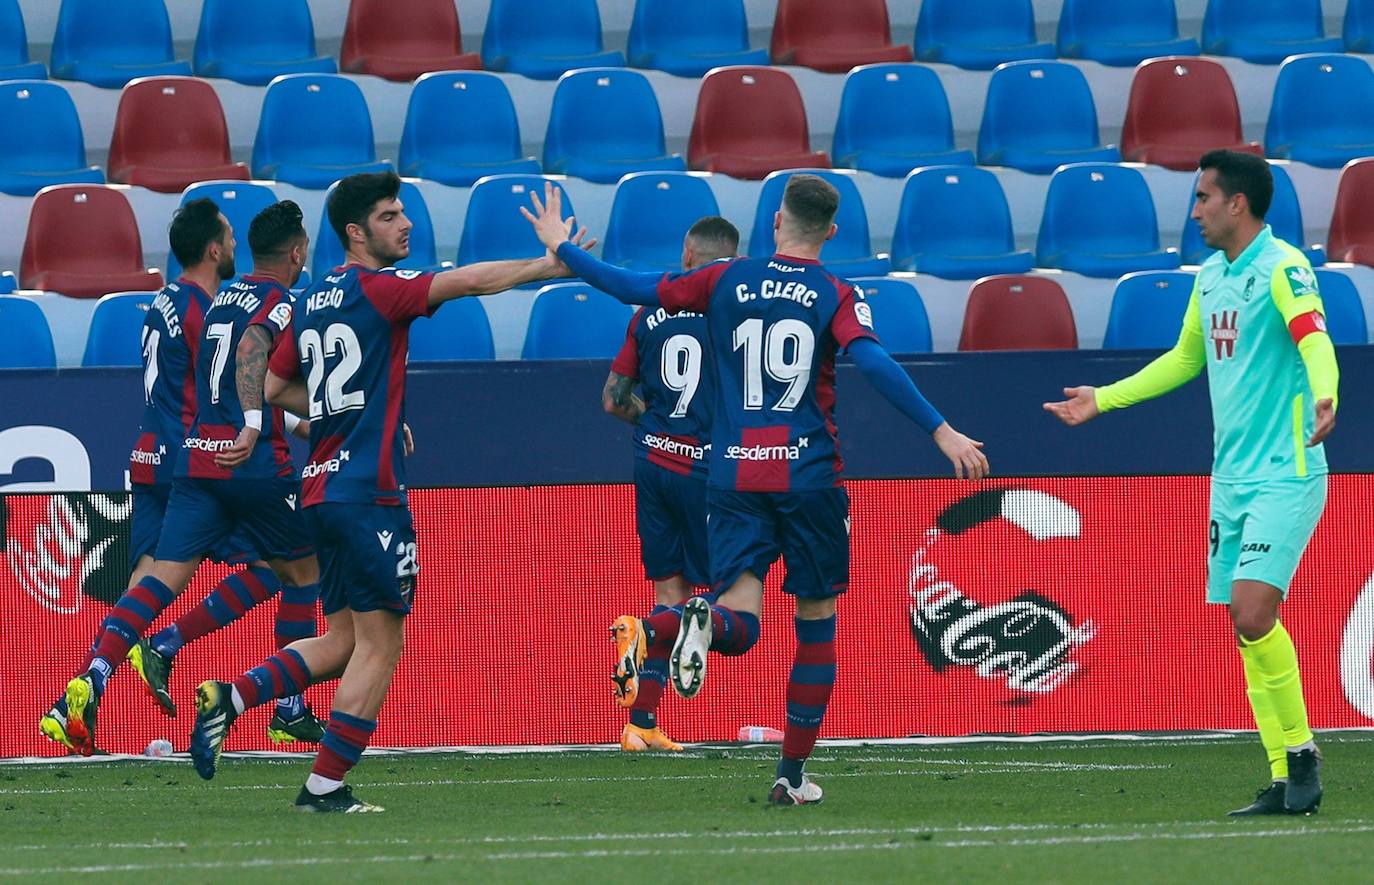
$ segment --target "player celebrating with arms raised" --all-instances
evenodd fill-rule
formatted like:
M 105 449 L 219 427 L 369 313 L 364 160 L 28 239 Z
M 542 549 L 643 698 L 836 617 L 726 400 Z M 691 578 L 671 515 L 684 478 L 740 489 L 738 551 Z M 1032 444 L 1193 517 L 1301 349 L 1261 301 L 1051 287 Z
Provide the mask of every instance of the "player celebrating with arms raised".
M 1273 194 L 1272 174 L 1264 158 L 1220 149 L 1202 156 L 1193 215 L 1208 246 L 1220 250 L 1202 263 L 1176 346 L 1136 374 L 1108 386 L 1066 388 L 1068 400 L 1044 406 L 1070 426 L 1163 394 L 1190 380 L 1207 366 L 1214 427 L 1215 456 L 1212 474 L 1207 602 L 1228 605 L 1239 645 L 1250 702 L 1274 780 L 1250 805 L 1230 813 L 1236 815 L 1312 813 L 1321 802 L 1320 757 L 1309 729 L 1294 644 L 1276 614 L 1323 509 L 1327 491 L 1327 465 L 1322 442 L 1335 426 L 1338 369 L 1313 271 L 1301 251 L 1274 236 L 1263 220 Z

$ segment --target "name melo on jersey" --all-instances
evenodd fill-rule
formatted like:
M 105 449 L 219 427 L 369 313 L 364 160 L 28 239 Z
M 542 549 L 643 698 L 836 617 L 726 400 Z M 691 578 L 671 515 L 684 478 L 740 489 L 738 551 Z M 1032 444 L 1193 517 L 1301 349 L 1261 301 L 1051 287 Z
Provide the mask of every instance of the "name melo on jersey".
M 317 291 L 309 296 L 306 307 L 307 314 L 319 310 L 332 308 L 337 309 L 341 307 L 345 293 L 343 289 L 337 286 L 330 289 Z

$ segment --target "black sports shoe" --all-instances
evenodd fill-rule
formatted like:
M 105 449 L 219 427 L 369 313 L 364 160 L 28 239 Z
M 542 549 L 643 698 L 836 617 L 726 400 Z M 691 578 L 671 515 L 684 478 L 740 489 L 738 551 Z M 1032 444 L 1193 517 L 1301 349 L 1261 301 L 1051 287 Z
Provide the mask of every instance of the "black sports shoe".
M 293 806 L 299 811 L 314 813 L 368 813 L 385 811 L 383 807 L 369 804 L 360 800 L 353 796 L 349 785 L 345 784 L 330 793 L 319 795 L 312 794 L 303 785 Z
M 303 706 L 301 714 L 289 720 L 283 717 L 279 707 L 275 710 L 267 731 L 268 737 L 273 743 L 280 744 L 296 741 L 315 744 L 320 743 L 325 735 L 326 725 L 315 716 L 309 706 Z
M 147 691 L 169 717 L 176 718 L 176 707 L 169 691 L 170 676 L 173 660 L 163 655 L 154 649 L 148 640 L 143 639 L 130 648 L 127 656 L 130 663 L 144 684 Z
M 1244 816 L 1277 815 L 1286 813 L 1285 803 L 1286 783 L 1276 781 L 1258 792 L 1254 801 L 1247 806 L 1228 812 L 1228 816 Z
M 1285 798 L 1285 808 L 1289 813 L 1308 814 L 1317 812 L 1321 802 L 1323 792 L 1320 780 L 1320 772 L 1322 760 L 1319 750 L 1314 748 L 1297 751 L 1287 751 L 1289 780 Z

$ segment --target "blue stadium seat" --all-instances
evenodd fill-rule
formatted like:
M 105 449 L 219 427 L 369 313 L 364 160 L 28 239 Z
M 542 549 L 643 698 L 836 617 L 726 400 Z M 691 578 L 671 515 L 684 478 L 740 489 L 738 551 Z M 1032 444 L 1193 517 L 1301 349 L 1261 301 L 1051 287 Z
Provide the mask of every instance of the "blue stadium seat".
M 1369 343 L 1367 323 L 1361 299 L 1354 283 L 1347 275 L 1333 270 L 1320 269 L 1315 271 L 1324 308 L 1328 333 L 1335 345 L 1356 344 L 1361 345 Z
M 625 66 L 625 56 L 618 51 L 604 52 L 601 22 L 596 0 L 492 0 L 482 40 L 481 52 L 483 67 L 488 70 L 522 74 L 533 79 L 556 79 L 568 71 L 579 68 Z
M 1368 54 L 1374 51 L 1374 0 L 1348 0 L 1343 23 L 1343 43 L 1346 52 Z
M 536 158 L 523 156 L 518 122 L 511 96 L 504 82 L 494 74 L 483 72 L 439 72 L 423 74 L 415 83 L 410 96 L 399 153 L 400 173 L 457 187 L 469 187 L 484 176 L 500 174 L 537 174 L 542 170 Z
M 82 128 L 73 100 L 61 85 L 44 81 L 22 80 L 0 83 L 0 192 L 20 196 L 32 196 L 45 186 L 62 183 L 104 183 L 105 177 L 100 167 L 87 166 Z
M 867 215 L 861 196 L 851 174 L 825 169 L 801 169 L 775 172 L 768 175 L 760 191 L 748 252 L 752 257 L 765 257 L 774 254 L 773 222 L 775 213 L 779 211 L 787 181 L 796 171 L 817 175 L 834 185 L 840 193 L 839 207 L 834 220 L 837 230 L 835 236 L 825 243 L 821 257 L 822 263 L 832 272 L 840 277 L 879 276 L 887 274 L 891 269 L 891 262 L 886 254 L 875 255 L 872 250 Z
M 1266 155 L 1275 158 L 1288 159 L 1326 168 L 1339 168 L 1351 160 L 1374 155 L 1374 73 L 1364 59 L 1340 54 L 1318 54 L 1293 57 L 1281 66 L 1274 88 L 1265 135 Z
M 1060 168 L 1050 181 L 1037 243 L 1037 265 L 1098 277 L 1117 277 L 1132 271 L 1177 269 L 1181 264 L 1178 249 L 1160 250 L 1157 218 L 1151 192 L 1142 174 L 1136 168 L 1104 163 L 1081 163 Z
M 409 335 L 409 358 L 411 362 L 465 360 L 489 360 L 494 358 L 494 347 L 490 323 L 485 309 L 478 298 L 460 298 L 445 303 L 430 317 L 420 317 L 411 324 Z
M 862 170 L 889 177 L 903 177 L 916 167 L 942 164 L 974 165 L 973 151 L 955 149 L 950 107 L 942 84 L 932 69 L 916 64 L 876 64 L 853 69 L 845 80 L 834 138 L 832 155 L 836 165 Z
M 914 286 L 904 281 L 886 277 L 852 280 L 861 289 L 872 312 L 874 329 L 886 350 L 893 354 L 929 353 L 932 349 L 932 336 L 927 313 L 922 298 Z
M 0 369 L 19 368 L 55 368 L 55 352 L 50 328 L 41 308 L 34 302 L 20 296 L 4 295 L 0 297 Z
M 1342 51 L 1342 40 L 1325 37 L 1322 0 L 1209 0 L 1203 20 L 1202 44 L 1203 54 L 1238 57 L 1257 64 L 1278 64 L 1289 56 L 1306 53 L 1330 53 Z
M 436 270 L 441 266 L 437 256 L 435 231 L 426 201 L 414 182 L 403 179 L 398 197 L 404 208 L 404 213 L 413 224 L 410 236 L 410 255 L 396 264 L 398 268 Z M 333 189 L 331 185 L 326 194 L 310 267 L 313 278 L 319 278 L 342 264 L 345 257 L 344 249 L 329 222 L 327 208 Z
M 1270 168 L 1273 176 L 1274 190 L 1272 202 L 1264 220 L 1272 227 L 1274 235 L 1302 250 L 1314 266 L 1324 265 L 1328 259 L 1321 244 L 1309 244 L 1306 238 L 1299 200 L 1294 186 L 1283 165 L 1270 162 Z M 1194 199 L 1190 196 L 1180 247 L 1183 263 L 1188 264 L 1200 264 L 1214 251 L 1206 247 L 1197 224 L 1191 217 Z
M 607 262 L 640 271 L 675 271 L 680 269 L 684 235 L 699 218 L 720 214 L 716 197 L 703 176 L 684 172 L 643 172 L 625 176 L 616 189 L 602 246 L 602 258 Z
M 213 200 L 228 220 L 234 232 L 236 241 L 235 261 L 238 274 L 247 273 L 252 266 L 252 257 L 247 235 L 249 226 L 253 218 L 266 207 L 276 202 L 278 198 L 271 188 L 261 183 L 234 181 L 213 181 L 197 183 L 185 189 L 180 199 L 180 206 L 194 199 L 207 198 Z M 175 256 L 169 252 L 167 259 L 167 280 L 174 280 L 181 274 L 182 268 Z
M 458 266 L 480 261 L 539 257 L 546 251 L 529 224 L 518 211 L 519 207 L 533 208 L 528 194 L 533 192 L 543 196 L 545 178 L 533 175 L 498 175 L 482 179 L 471 189 L 457 256 Z M 554 182 L 562 195 L 562 211 L 565 218 L 575 214 L 571 200 L 561 183 Z
M 316 55 L 314 27 L 307 0 L 205 0 L 194 49 L 193 66 L 197 76 L 227 79 L 250 85 L 266 85 L 276 76 L 294 73 L 337 73 L 337 65 L 333 57 Z
M 111 293 L 100 299 L 91 318 L 82 363 L 83 367 L 106 366 L 142 366 L 141 332 L 144 320 L 156 293 L 148 292 Z
M 1103 343 L 1103 349 L 1169 349 L 1177 342 L 1194 283 L 1194 274 L 1170 270 L 1169 272 L 1131 272 L 1121 278 L 1115 289 Z
M 917 61 L 941 62 L 968 69 L 989 70 L 1005 62 L 1030 59 L 1047 59 L 1056 57 L 1054 46 L 1047 42 L 1037 42 L 1032 0 L 983 0 L 973 3 L 963 0 L 925 0 L 921 4 L 916 27 L 914 44 Z
M 53 78 L 84 81 L 104 88 L 121 88 L 131 79 L 145 76 L 192 75 L 190 63 L 174 59 L 170 22 L 163 0 L 62 0 L 52 47 L 51 65 Z
M 15 273 L 11 271 L 0 272 L 0 295 L 12 293 L 18 288 L 18 282 Z
M 1118 147 L 1101 145 L 1094 99 L 1085 76 L 1076 66 L 1064 62 L 1022 61 L 1000 66 L 990 77 L 978 139 L 977 156 L 979 165 L 1005 166 L 1040 174 L 1050 173 L 1063 164 L 1085 162 L 1119 162 L 1121 158 Z
M 768 65 L 770 60 L 766 49 L 749 49 L 748 25 L 743 0 L 697 0 L 689 5 L 676 0 L 637 0 L 628 39 L 629 63 L 634 67 L 661 70 L 678 76 L 699 78 L 715 67 L 731 65 Z
M 25 23 L 17 0 L 0 0 L 0 80 L 21 79 L 46 79 L 46 68 L 42 63 L 30 61 Z
M 1059 19 L 1057 42 L 1060 57 L 1092 60 L 1115 66 L 1135 66 L 1146 59 L 1172 55 L 1195 56 L 1199 53 L 1198 40 L 1179 38 L 1175 0 L 1065 0 Z
M 952 279 L 973 279 L 987 275 L 1026 273 L 1035 262 L 1030 251 L 1016 249 L 1008 204 L 997 176 L 984 168 L 945 166 L 914 170 L 905 182 L 892 243 L 892 260 L 894 268 Z
M 564 174 L 599 183 L 616 183 L 626 173 L 646 171 L 686 171 L 686 162 L 680 154 L 667 155 L 662 118 L 655 92 L 645 76 L 637 71 L 613 68 L 575 70 L 560 77 L 553 98 L 544 143 L 544 170 L 550 174 Z
M 343 76 L 323 74 L 292 74 L 273 79 L 264 98 L 252 156 L 252 170 L 255 178 L 272 179 L 311 189 L 325 189 L 337 180 L 354 173 L 387 171 L 392 168 L 389 162 L 376 160 L 372 122 L 367 104 L 358 85 Z
M 625 341 L 626 329 L 634 310 L 605 293 L 579 282 L 546 285 L 536 293 L 529 320 L 521 359 L 613 359 Z

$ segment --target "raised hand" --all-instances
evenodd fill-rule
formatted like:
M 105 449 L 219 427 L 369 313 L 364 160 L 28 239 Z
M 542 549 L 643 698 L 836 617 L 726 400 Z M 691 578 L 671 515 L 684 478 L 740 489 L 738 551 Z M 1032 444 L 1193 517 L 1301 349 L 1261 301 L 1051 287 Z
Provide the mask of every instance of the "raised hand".
M 1064 388 L 1064 395 L 1069 398 L 1065 401 L 1044 403 L 1043 408 L 1069 426 L 1077 426 L 1090 420 L 1100 414 L 1096 401 L 1095 388 L 1090 386 Z
M 533 213 L 525 207 L 520 207 L 520 212 L 525 219 L 530 222 L 542 244 L 551 252 L 556 253 L 558 247 L 569 240 L 573 229 L 572 218 L 565 220 L 561 217 L 561 191 L 550 182 L 546 181 L 543 201 L 535 190 L 530 192 L 530 198 L 535 210 Z

